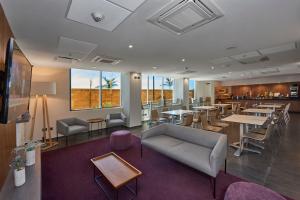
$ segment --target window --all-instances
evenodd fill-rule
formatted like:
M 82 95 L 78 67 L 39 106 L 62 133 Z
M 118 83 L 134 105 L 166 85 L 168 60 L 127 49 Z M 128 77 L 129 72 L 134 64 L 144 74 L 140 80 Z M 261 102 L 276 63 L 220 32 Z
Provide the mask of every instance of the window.
M 163 96 L 164 100 L 168 102 L 172 102 L 173 98 L 174 83 L 174 79 L 170 78 L 164 78 L 163 81 Z
M 102 107 L 105 108 L 116 107 L 120 107 L 120 98 L 121 100 L 120 87 L 121 83 L 120 78 L 120 73 L 116 72 L 102 72 Z
M 164 99 L 168 101 L 172 102 L 173 96 L 174 84 L 174 80 L 175 79 L 158 76 L 149 75 L 142 75 L 142 89 L 141 96 L 142 104 L 144 105 L 151 102 L 156 104 L 158 103 L 162 103 Z
M 195 84 L 195 80 L 189 80 L 189 98 L 194 98 Z
M 70 75 L 71 85 L 71 110 L 95 109 L 113 107 L 118 107 L 121 105 L 120 82 L 120 73 L 116 72 L 104 72 L 92 70 L 75 69 L 71 69 Z

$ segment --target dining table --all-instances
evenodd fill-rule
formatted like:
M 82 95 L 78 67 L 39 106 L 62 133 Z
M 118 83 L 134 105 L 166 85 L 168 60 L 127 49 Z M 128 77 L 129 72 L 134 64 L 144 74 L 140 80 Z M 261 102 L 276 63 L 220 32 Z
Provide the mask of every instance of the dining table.
M 222 111 L 222 114 L 224 114 L 224 109 L 225 107 L 229 107 L 233 105 L 232 104 L 226 103 L 220 103 L 216 104 L 213 104 L 213 106 L 217 107 L 221 107 Z
M 199 111 L 199 110 L 202 111 L 206 111 L 206 115 L 208 119 L 209 113 L 210 112 L 208 111 L 213 110 L 217 108 L 214 106 L 197 106 L 193 107 L 193 109 Z
M 163 114 L 170 115 L 172 118 L 172 122 L 174 125 L 175 121 L 175 117 L 178 116 L 180 117 L 180 121 L 181 120 L 183 115 L 190 114 L 196 112 L 193 110 L 184 110 L 181 109 L 177 110 L 173 110 L 160 112 Z
M 261 108 L 267 108 L 275 110 L 282 107 L 282 105 L 278 104 L 259 104 L 261 105 L 257 105 L 256 107 Z
M 248 132 L 248 126 L 251 125 L 260 125 L 258 126 L 264 125 L 268 118 L 269 117 L 263 116 L 243 115 L 238 114 L 234 114 L 232 115 L 222 119 L 222 121 L 227 122 L 238 123 L 240 124 L 239 137 L 239 141 L 232 144 L 230 146 L 235 148 L 237 149 L 234 154 L 236 156 L 241 156 L 242 152 L 245 151 L 253 152 L 257 153 L 257 151 L 246 147 L 245 148 L 243 138 L 244 132 Z
M 272 113 L 274 113 L 274 110 L 272 109 L 256 108 L 249 108 L 244 110 L 241 112 L 246 113 L 251 113 L 256 115 L 259 116 L 262 114 L 267 115 L 265 116 L 271 117 Z

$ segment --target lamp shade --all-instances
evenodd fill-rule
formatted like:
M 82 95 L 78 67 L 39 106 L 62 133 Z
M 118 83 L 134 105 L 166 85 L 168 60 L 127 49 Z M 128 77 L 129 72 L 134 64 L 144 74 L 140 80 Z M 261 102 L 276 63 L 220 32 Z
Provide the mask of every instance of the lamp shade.
M 32 82 L 31 85 L 31 95 L 56 95 L 56 82 Z

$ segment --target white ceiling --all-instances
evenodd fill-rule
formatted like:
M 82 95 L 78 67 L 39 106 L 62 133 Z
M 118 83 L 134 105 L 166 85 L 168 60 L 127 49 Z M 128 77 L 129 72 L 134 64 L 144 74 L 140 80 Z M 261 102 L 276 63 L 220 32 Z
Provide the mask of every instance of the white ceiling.
M 266 68 L 281 69 L 277 74 L 300 73 L 300 69 L 297 65 L 300 60 L 300 50 L 270 55 L 270 61 L 257 64 L 244 65 L 236 62 L 229 65 L 215 65 L 214 71 L 211 69 L 212 61 L 216 59 L 286 44 L 291 42 L 300 41 L 300 0 L 253 0 L 249 1 L 233 0 L 214 0 L 215 4 L 219 7 L 224 16 L 210 23 L 182 35 L 175 35 L 146 21 L 171 0 L 147 0 L 141 5 L 118 26 L 111 32 L 73 21 L 66 18 L 71 2 L 70 0 L 3 0 L 2 4 L 16 38 L 20 46 L 33 65 L 53 67 L 77 67 L 86 68 L 97 67 L 98 69 L 118 71 L 133 71 L 147 73 L 166 74 L 177 77 L 176 72 L 185 71 L 186 66 L 190 70 L 198 72 L 183 76 L 204 80 L 216 80 L 237 79 L 252 77 L 267 76 L 276 74 L 261 74 L 256 71 Z M 74 64 L 57 62 L 55 59 L 59 54 L 58 44 L 60 36 L 98 45 L 83 61 Z M 96 56 L 104 56 L 122 59 L 121 63 L 114 65 L 92 63 L 88 61 Z M 117 1 L 111 2 L 127 2 L 132 4 L 132 0 Z M 225 49 L 232 46 L 238 47 L 229 50 Z M 130 43 L 134 47 L 129 49 Z M 138 3 L 143 1 L 134 0 Z M 185 58 L 185 62 L 180 61 Z M 158 67 L 155 71 L 154 66 Z

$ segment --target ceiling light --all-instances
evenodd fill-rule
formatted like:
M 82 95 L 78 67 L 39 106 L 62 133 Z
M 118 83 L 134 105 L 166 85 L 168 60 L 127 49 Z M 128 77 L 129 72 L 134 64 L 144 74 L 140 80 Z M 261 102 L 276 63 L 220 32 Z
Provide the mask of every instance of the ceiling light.
M 211 69 L 214 70 L 216 68 L 213 66 L 211 66 Z
M 227 73 L 232 74 L 231 70 L 230 72 Z
M 131 48 L 129 49 L 133 48 L 133 45 L 129 45 L 128 48 Z
M 158 68 L 155 66 L 151 68 L 156 69 Z
M 244 77 L 246 75 L 242 74 L 240 76 Z
M 97 67 L 91 67 L 95 69 Z
M 104 15 L 101 13 L 97 12 L 93 12 L 92 14 L 91 12 L 91 15 L 95 22 L 100 22 L 104 20 Z
M 181 61 L 184 62 L 185 62 L 185 58 L 182 58 Z

